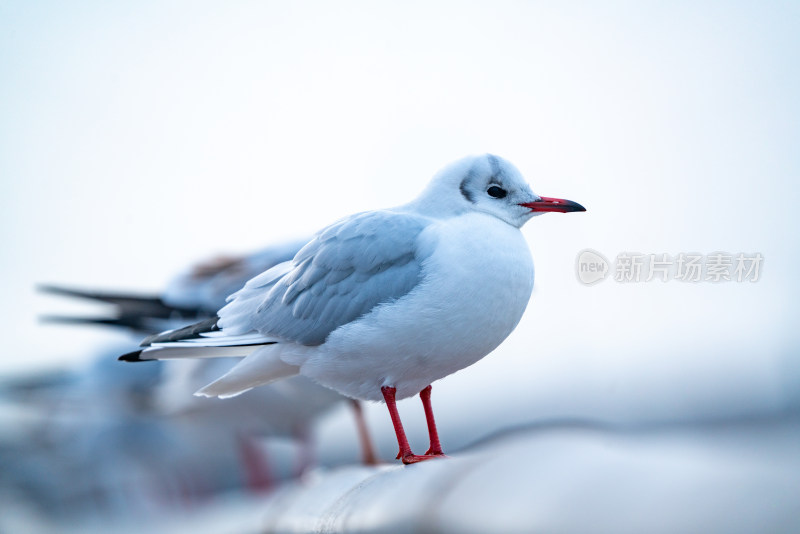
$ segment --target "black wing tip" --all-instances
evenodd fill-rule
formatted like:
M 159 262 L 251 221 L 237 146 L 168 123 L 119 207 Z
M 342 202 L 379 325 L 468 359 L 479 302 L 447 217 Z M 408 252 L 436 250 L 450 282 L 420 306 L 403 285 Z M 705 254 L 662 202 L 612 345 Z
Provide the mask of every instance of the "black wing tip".
M 71 288 L 55 284 L 47 283 L 38 283 L 34 285 L 37 292 L 44 293 L 54 294 L 58 295 L 73 296 L 77 293 L 82 297 L 87 292 L 81 291 Z
M 138 317 L 92 317 L 70 316 L 48 315 L 39 316 L 39 321 L 43 323 L 69 324 L 90 325 L 97 325 L 119 327 L 129 328 L 134 329 L 139 328 L 143 328 L 142 320 Z
M 118 357 L 118 361 L 131 362 L 152 361 L 150 360 L 144 360 L 139 357 L 144 350 L 138 350 L 123 355 Z
M 113 305 L 119 308 L 122 315 L 134 317 L 148 317 L 158 319 L 167 319 L 175 317 L 182 317 L 188 320 L 209 314 L 209 312 L 198 306 L 175 306 L 164 302 L 161 296 L 130 292 L 108 291 L 78 288 L 46 283 L 36 284 L 37 291 L 49 294 L 98 301 Z
M 180 341 L 190 339 L 196 339 L 202 337 L 201 334 L 220 330 L 218 323 L 219 317 L 216 316 L 185 327 L 156 334 L 147 337 L 141 342 L 140 346 L 145 347 L 149 346 L 157 342 L 169 342 Z

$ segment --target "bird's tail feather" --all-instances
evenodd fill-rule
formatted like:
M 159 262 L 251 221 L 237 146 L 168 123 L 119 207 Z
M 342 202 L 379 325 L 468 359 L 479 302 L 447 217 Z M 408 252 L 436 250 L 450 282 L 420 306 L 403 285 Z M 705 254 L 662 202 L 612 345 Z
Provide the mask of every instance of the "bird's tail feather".
M 267 384 L 285 378 L 299 374 L 299 367 L 285 363 L 280 357 L 280 344 L 276 344 L 262 347 L 253 352 L 220 378 L 197 391 L 195 396 L 227 398 L 236 396 L 258 386 Z
M 183 344 L 176 346 L 168 346 L 163 346 L 148 347 L 119 357 L 119 361 L 137 362 L 139 361 L 196 358 L 245 357 L 260 348 L 265 346 L 265 344 L 226 346 L 187 346 Z

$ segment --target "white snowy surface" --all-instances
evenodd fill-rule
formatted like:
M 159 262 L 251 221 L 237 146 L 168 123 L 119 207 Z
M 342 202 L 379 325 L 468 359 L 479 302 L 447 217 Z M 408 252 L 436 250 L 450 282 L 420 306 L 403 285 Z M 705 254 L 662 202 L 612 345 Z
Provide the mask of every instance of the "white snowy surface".
M 593 419 L 559 419 L 509 427 L 463 447 L 451 445 L 449 458 L 404 467 L 394 460 L 377 467 L 347 465 L 320 467 L 263 495 L 232 489 L 184 501 L 169 496 L 164 481 L 132 476 L 130 462 L 118 464 L 122 483 L 116 491 L 94 495 L 98 499 L 114 499 L 72 514 L 42 514 L 41 504 L 26 498 L 22 488 L 0 484 L 0 533 L 28 534 L 118 532 L 190 533 L 335 532 L 457 532 L 762 533 L 799 532 L 800 524 L 800 413 L 797 409 L 755 416 L 674 423 L 611 423 Z M 54 472 L 39 474 L 53 479 L 51 490 L 63 496 L 64 506 L 79 505 L 77 498 L 67 499 L 79 480 Z M 10 476 L 24 457 L 14 453 L 0 472 Z M 100 455 L 90 459 L 111 468 L 113 458 Z M 473 427 L 473 438 L 486 435 L 479 426 Z M 20 414 L 5 413 L 20 422 Z M 453 441 L 468 442 L 465 434 Z
M 719 533 L 796 532 L 800 529 L 800 419 L 789 417 L 738 422 L 650 427 L 629 430 L 581 424 L 560 424 L 520 429 L 448 458 L 406 467 L 399 465 L 376 468 L 346 467 L 316 474 L 284 487 L 269 498 L 265 512 L 267 532 L 500 532 Z
M 181 533 L 202 534 L 258 534 L 263 532 L 263 515 L 260 504 L 263 498 L 235 493 L 218 497 L 203 507 L 180 513 L 155 515 L 146 515 L 140 519 L 110 520 L 106 517 L 87 518 L 83 521 L 75 523 L 55 522 L 30 509 L 19 507 L 17 502 L 8 501 L 4 495 L 0 495 L 0 502 L 12 505 L 0 516 L 0 532 L 18 534 L 96 534 L 113 532 L 117 534 L 139 534 L 143 533 L 160 534 L 177 534 Z

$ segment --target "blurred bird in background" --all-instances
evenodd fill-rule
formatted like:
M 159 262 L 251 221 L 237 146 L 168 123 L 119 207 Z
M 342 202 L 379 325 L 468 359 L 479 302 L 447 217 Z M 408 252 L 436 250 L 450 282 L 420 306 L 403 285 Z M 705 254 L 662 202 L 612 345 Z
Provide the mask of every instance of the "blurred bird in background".
M 319 418 L 344 402 L 352 405 L 365 465 L 378 463 L 359 404 L 302 376 L 225 401 L 192 396 L 193 392 L 237 363 L 235 359 L 211 359 L 175 362 L 158 362 L 145 366 L 120 365 L 115 356 L 126 349 L 114 347 L 98 354 L 87 367 L 6 381 L 0 385 L 0 395 L 26 410 L 26 424 L 21 427 L 20 439 L 3 444 L 9 453 L 1 457 L 16 460 L 4 470 L 4 486 L 26 502 L 35 503 L 45 512 L 59 516 L 84 513 L 87 509 L 111 516 L 145 508 L 185 507 L 217 493 L 244 488 L 254 491 L 270 490 L 280 480 L 301 475 L 314 463 L 311 427 Z M 45 321 L 81 325 L 102 325 L 125 329 L 139 336 L 210 315 L 249 278 L 294 256 L 301 242 L 293 241 L 270 246 L 253 254 L 239 257 L 220 256 L 195 264 L 173 279 L 161 295 L 90 291 L 53 285 L 39 286 L 46 293 L 110 305 L 108 313 L 90 316 L 44 316 Z M 64 480 L 72 481 L 65 491 Z

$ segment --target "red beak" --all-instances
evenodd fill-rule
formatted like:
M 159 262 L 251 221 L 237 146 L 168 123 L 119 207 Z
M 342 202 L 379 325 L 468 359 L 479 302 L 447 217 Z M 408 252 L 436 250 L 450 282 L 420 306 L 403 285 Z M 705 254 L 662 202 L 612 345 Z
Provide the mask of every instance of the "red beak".
M 564 213 L 569 212 L 581 212 L 587 210 L 581 205 L 572 201 L 563 199 L 546 197 L 541 197 L 541 200 L 525 203 L 521 203 L 518 205 L 528 208 L 533 212 L 560 212 Z

